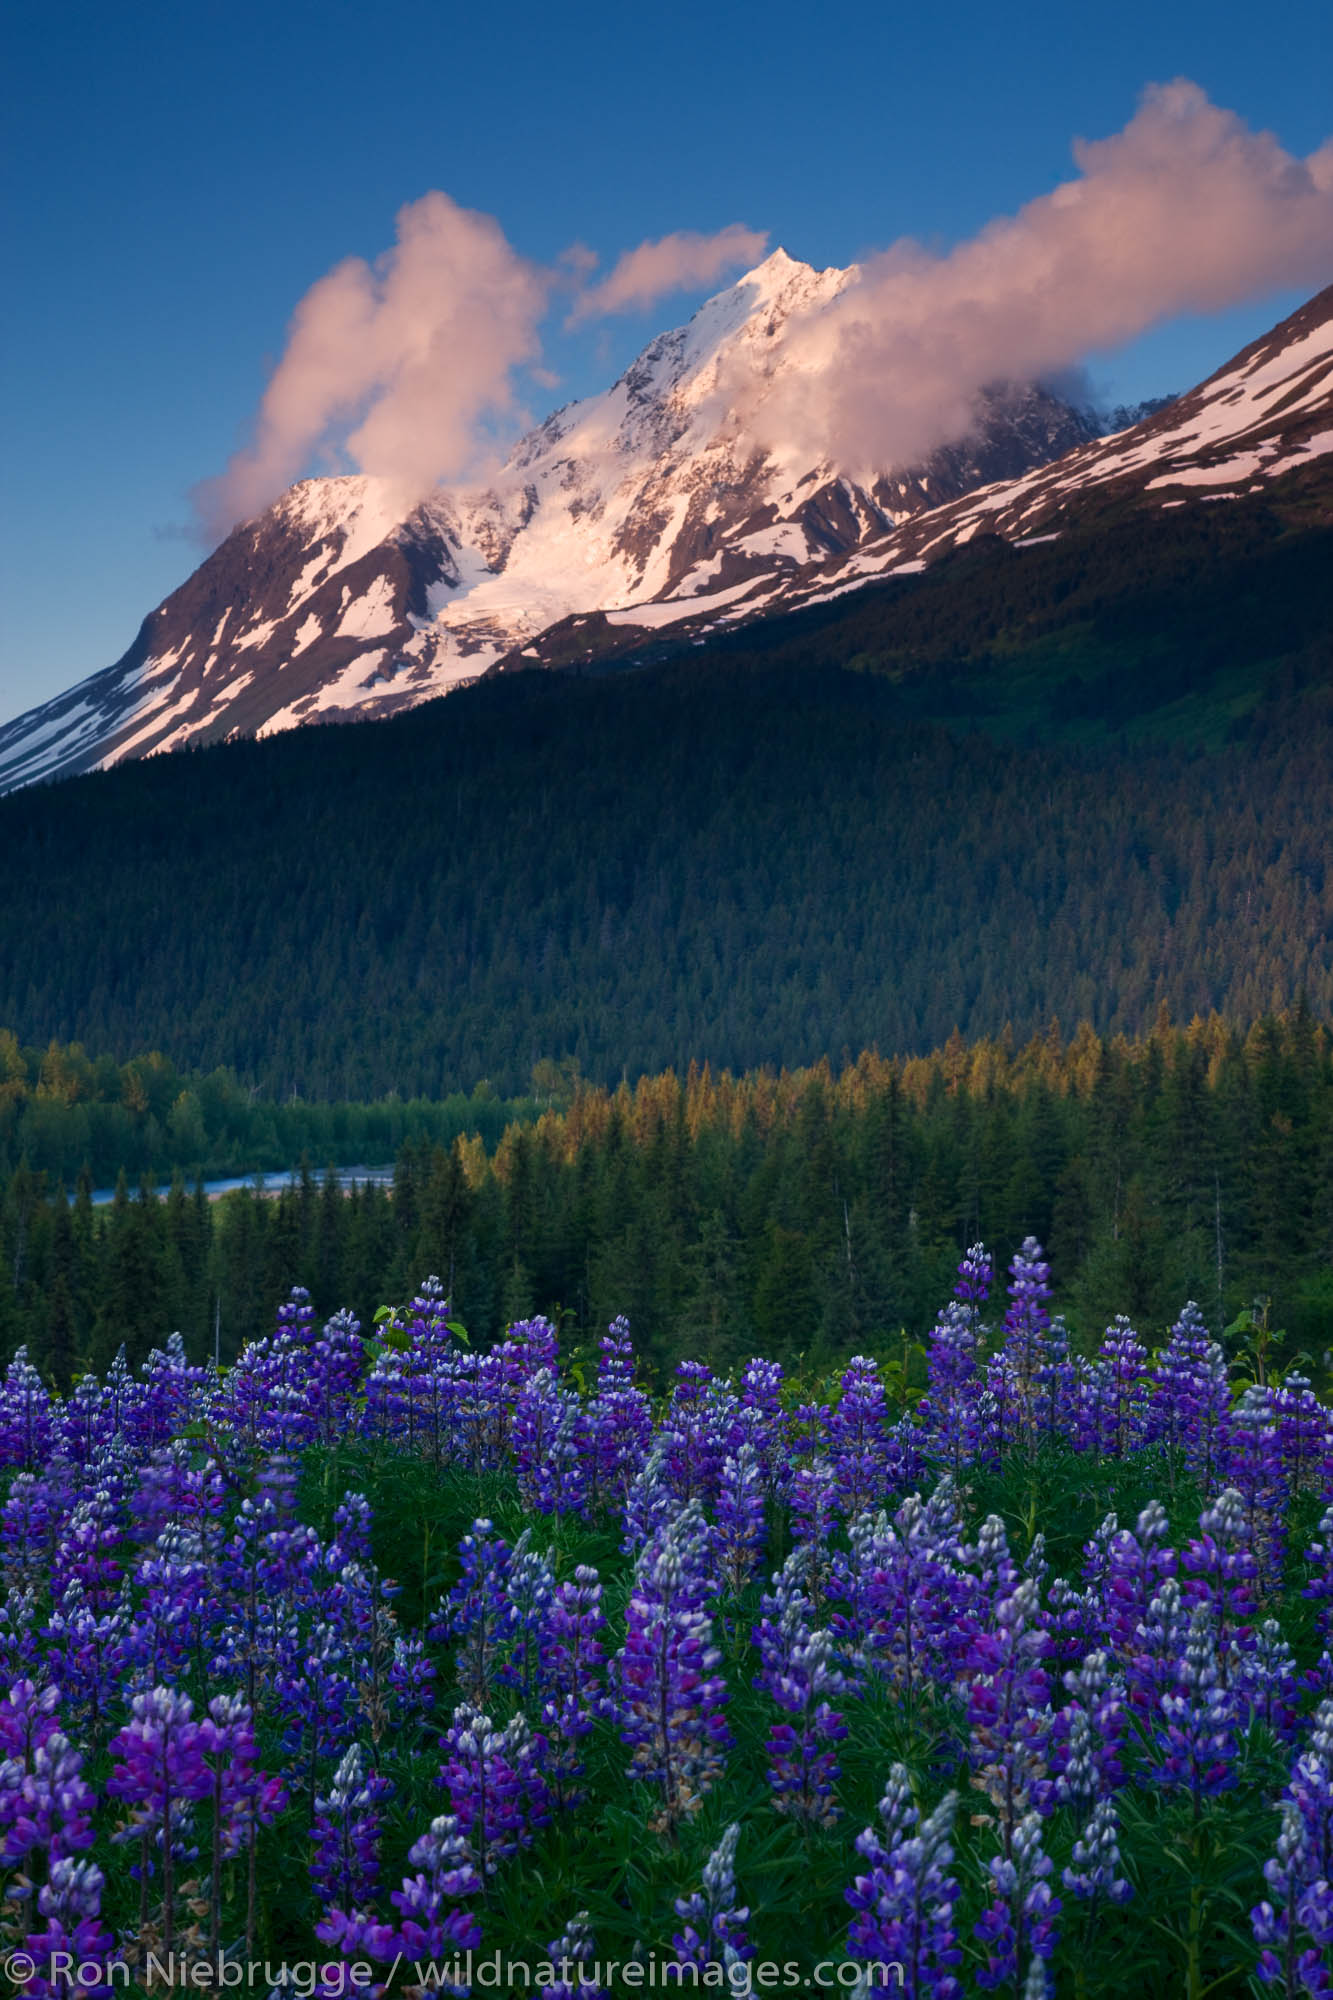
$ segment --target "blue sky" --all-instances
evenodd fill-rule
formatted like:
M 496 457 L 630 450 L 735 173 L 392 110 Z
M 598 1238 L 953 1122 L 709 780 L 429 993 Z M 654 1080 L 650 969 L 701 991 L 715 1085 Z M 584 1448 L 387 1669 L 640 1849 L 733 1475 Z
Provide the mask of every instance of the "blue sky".
M 10 382 L 0 586 L 0 720 L 108 664 L 129 644 L 140 620 L 201 558 L 186 496 L 242 443 L 297 299 L 340 258 L 386 250 L 397 210 L 433 187 L 496 217 L 518 252 L 544 262 L 578 239 L 608 265 L 643 238 L 745 222 L 812 264 L 844 263 L 905 234 L 944 249 L 1070 176 L 1073 137 L 1099 138 L 1126 124 L 1144 84 L 1182 75 L 1301 155 L 1330 132 L 1327 13 L 1321 0 L 1260 9 L 1223 0 L 1123 4 L 1112 13 L 1044 4 L 909 11 L 850 3 L 824 13 L 796 4 L 467 8 L 392 0 L 379 12 L 330 0 L 52 7 L 23 1 L 11 11 L 5 341 Z M 1115 356 L 1091 357 L 1096 380 L 1114 400 L 1188 385 L 1298 302 L 1290 292 L 1156 329 Z M 559 388 L 534 394 L 533 411 L 604 385 L 654 332 L 685 317 L 703 292 L 547 341 Z

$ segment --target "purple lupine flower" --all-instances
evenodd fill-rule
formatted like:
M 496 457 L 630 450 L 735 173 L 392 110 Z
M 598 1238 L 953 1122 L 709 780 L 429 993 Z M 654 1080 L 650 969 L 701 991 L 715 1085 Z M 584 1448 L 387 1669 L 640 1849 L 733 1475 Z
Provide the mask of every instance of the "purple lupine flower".
M 283 1748 L 305 1770 L 306 1815 L 313 1821 L 320 1763 L 341 1756 L 356 1732 L 359 1705 L 357 1675 L 358 1665 L 352 1636 L 334 1622 L 317 1618 L 308 1627 L 296 1620 L 279 1639 L 273 1682 L 276 1712 L 283 1725 Z
M 802 1403 L 792 1410 L 789 1418 L 790 1450 L 798 1459 L 821 1458 L 827 1455 L 831 1433 L 832 1409 L 828 1404 Z
M 931 1815 L 923 1820 L 913 1802 L 906 1768 L 895 1764 L 879 1809 L 886 1833 L 867 1828 L 857 1839 L 856 1850 L 869 1865 L 869 1873 L 857 1876 L 844 1897 L 857 1914 L 849 1930 L 847 1949 L 853 1959 L 902 1968 L 899 1990 L 907 2000 L 961 2000 L 963 1989 L 953 1970 L 963 1958 L 955 1933 L 953 1909 L 960 1892 L 957 1880 L 948 1872 L 954 1857 L 951 1837 L 958 1797 L 951 1791 Z
M 517 1364 L 512 1355 L 496 1349 L 487 1354 L 460 1353 L 448 1365 L 451 1378 L 450 1423 L 458 1454 L 474 1476 L 501 1464 L 508 1441 L 511 1412 L 518 1385 Z
M 1252 1523 L 1242 1495 L 1228 1487 L 1200 1516 L 1201 1535 L 1188 1542 L 1181 1559 L 1188 1578 L 1183 1588 L 1183 1600 L 1188 1609 L 1200 1604 L 1209 1604 L 1215 1617 L 1221 1684 L 1229 1684 L 1231 1658 L 1239 1642 L 1247 1643 L 1261 1574 L 1252 1543 Z
M 767 1490 L 775 1494 L 785 1489 L 790 1477 L 789 1426 L 781 1401 L 784 1371 L 780 1363 L 757 1357 L 746 1362 L 740 1377 L 741 1420 L 745 1427 L 745 1440 L 753 1445 L 758 1456 Z
M 717 1497 L 715 1551 L 718 1571 L 726 1596 L 739 1597 L 755 1572 L 765 1539 L 765 1523 L 762 1472 L 755 1446 L 747 1442 L 724 1460 Z
M 946 1474 L 925 1503 L 918 1494 L 909 1495 L 893 1514 L 863 1515 L 852 1525 L 848 1615 L 834 1620 L 835 1627 L 845 1633 L 857 1660 L 869 1671 L 886 1676 L 910 1706 L 928 1681 L 947 1684 L 956 1661 L 962 1617 L 971 1604 L 972 1580 L 963 1572 L 955 1487 Z
M 456 1672 L 463 1697 L 477 1706 L 489 1699 L 505 1654 L 509 1632 L 510 1606 L 505 1587 L 511 1558 L 510 1546 L 495 1532 L 489 1519 L 480 1518 L 459 1544 L 461 1574 L 428 1629 L 429 1637 L 457 1639 Z
M 201 1677 L 211 1646 L 218 1607 L 213 1568 L 197 1532 L 187 1526 L 167 1525 L 140 1561 L 137 1580 L 142 1588 L 139 1607 L 122 1647 L 127 1684 L 138 1691 L 178 1681 L 191 1664 Z
M 632 1479 L 647 1456 L 653 1427 L 648 1398 L 634 1383 L 634 1360 L 629 1323 L 623 1316 L 613 1321 L 601 1344 L 596 1392 L 587 1409 L 585 1439 L 594 1499 L 603 1496 L 622 1508 Z
M 449 1790 L 452 1813 L 476 1867 L 483 1875 L 493 1873 L 504 1857 L 531 1843 L 534 1830 L 549 1819 L 549 1798 L 542 1767 L 544 1739 L 533 1734 L 523 1714 L 516 1715 L 504 1728 L 497 1728 L 487 1716 L 465 1701 L 454 1710 L 451 1726 L 440 1742 L 448 1754 L 441 1768 L 441 1781 Z
M 982 1521 L 970 1559 L 976 1572 L 979 1601 L 984 1605 L 992 1604 L 1011 1592 L 1020 1580 L 1020 1571 L 1012 1556 L 1003 1519 L 992 1513 Z
M 740 1403 L 728 1386 L 714 1381 L 706 1364 L 686 1361 L 678 1364 L 672 1395 L 656 1441 L 665 1461 L 665 1476 L 677 1508 L 694 1498 L 706 1503 L 716 1500 L 725 1459 L 743 1440 Z
M 11 1581 L 21 1588 L 44 1588 L 51 1573 L 60 1537 L 73 1503 L 72 1468 L 56 1462 L 40 1475 L 25 1471 L 16 1474 L 0 1507 L 0 1551 L 4 1552 Z
M 515 1402 L 511 1430 L 511 1444 L 520 1495 L 526 1507 L 542 1513 L 558 1515 L 582 1510 L 585 1486 L 579 1444 L 583 1413 L 578 1395 L 562 1389 L 551 1369 L 539 1368 L 521 1385 Z
M 617 1657 L 622 1739 L 634 1749 L 629 1775 L 662 1786 L 663 1805 L 653 1824 L 665 1828 L 694 1813 L 722 1768 L 722 1753 L 730 1737 L 720 1711 L 727 1698 L 724 1680 L 715 1672 L 720 1660 L 704 1604 L 710 1581 L 707 1527 L 697 1502 L 692 1502 L 641 1552 L 626 1613 L 626 1641 Z
M 103 1388 L 103 1410 L 106 1439 L 128 1441 L 134 1433 L 137 1409 L 142 1395 L 142 1385 L 136 1381 L 128 1364 L 125 1348 L 122 1343 L 108 1368 Z
M 1146 1754 L 1151 1758 L 1157 1750 L 1155 1735 L 1162 1695 L 1175 1687 L 1178 1664 L 1188 1636 L 1190 1614 L 1183 1601 L 1179 1579 L 1168 1575 L 1150 1600 L 1142 1621 L 1137 1644 L 1126 1670 L 1126 1688 L 1130 1715 L 1135 1722 Z
M 1114 1658 L 1126 1667 L 1141 1649 L 1141 1632 L 1150 1604 L 1165 1581 L 1176 1574 L 1177 1554 L 1166 1542 L 1168 1519 L 1159 1502 L 1152 1501 L 1140 1512 L 1134 1532 L 1117 1529 L 1111 1516 L 1109 1533 L 1102 1542 L 1087 1545 L 1085 1575 L 1099 1597 L 1100 1638 Z
M 833 1633 L 813 1626 L 813 1606 L 801 1587 L 810 1563 L 808 1544 L 799 1545 L 773 1580 L 773 1592 L 764 1596 L 753 1638 L 763 1666 L 752 1682 L 794 1720 L 773 1724 L 768 1737 L 769 1777 L 776 1809 L 805 1824 L 833 1825 L 840 1812 L 832 1793 L 840 1770 L 832 1746 L 848 1734 L 842 1715 L 830 1707 L 828 1698 L 842 1696 L 848 1683 L 837 1664 Z
M 548 2000 L 610 2000 L 608 1990 L 583 1976 L 583 1968 L 594 1961 L 595 1943 L 586 1909 L 580 1912 L 569 1922 L 559 1938 L 552 1941 L 547 1948 L 549 1966 L 559 1977 L 543 1987 Z
M 1051 1321 L 1047 1305 L 1050 1298 L 1049 1269 L 1038 1241 L 1029 1235 L 1010 1263 L 1009 1304 L 1003 1323 L 1003 1357 L 1015 1385 L 1020 1429 L 1030 1440 L 1035 1431 L 1040 1370 L 1047 1359 L 1046 1340 Z
M 308 1547 L 289 1536 L 274 1497 L 267 1492 L 243 1499 L 218 1558 L 217 1569 L 221 1617 L 214 1644 L 211 1672 L 242 1682 L 247 1703 L 255 1709 L 273 1686 L 280 1660 L 288 1660 L 292 1650 L 289 1633 L 296 1576 L 309 1557 Z
M 1191 1613 L 1184 1648 L 1176 1664 L 1173 1683 L 1160 1697 L 1160 1708 L 1165 1725 L 1156 1738 L 1161 1754 L 1158 1770 L 1159 1782 L 1188 1790 L 1197 1817 L 1203 1799 L 1235 1786 L 1237 1779 L 1235 1764 L 1238 1751 L 1238 1703 L 1222 1684 L 1218 1655 L 1216 1620 L 1211 1604 L 1201 1602 Z
M 1098 1603 L 1093 1590 L 1079 1587 L 1067 1577 L 1056 1575 L 1050 1579 L 1044 1620 L 1049 1636 L 1048 1666 L 1053 1674 L 1058 1674 L 1076 1664 L 1092 1650 L 1101 1634 Z
M 154 1348 L 141 1368 L 143 1386 L 127 1431 L 137 1449 L 148 1452 L 165 1445 L 182 1430 L 202 1404 L 202 1391 L 208 1375 L 203 1368 L 189 1364 L 181 1334 L 171 1334 L 165 1351 Z
M 222 1863 L 246 1851 L 250 1857 L 251 1903 L 254 1896 L 254 1857 L 259 1827 L 270 1825 L 287 1800 L 284 1783 L 257 1766 L 253 1715 L 247 1703 L 239 1696 L 214 1696 L 200 1734 L 202 1760 L 208 1777 L 212 1814 L 212 1847 L 210 1877 L 210 1949 L 215 1956 L 221 1941 Z M 254 1908 L 247 1911 L 246 1940 L 253 1941 Z
M 1115 1791 L 1124 1781 L 1122 1754 L 1126 1720 L 1122 1678 L 1110 1674 L 1107 1653 L 1092 1650 L 1078 1669 L 1065 1673 L 1064 1684 L 1074 1700 L 1055 1714 L 1047 1752 L 1051 1778 L 1038 1784 L 1033 1795 L 1040 1811 L 1052 1810 L 1057 1803 L 1072 1805 L 1079 1818 L 1087 1818 L 1099 1798 Z
M 1280 1741 L 1292 1741 L 1298 1726 L 1298 1712 L 1303 1690 L 1293 1651 L 1276 1620 L 1268 1618 L 1242 1640 L 1231 1639 L 1228 1680 L 1239 1701 L 1247 1705 L 1250 1717 L 1261 1721 Z
M 354 1742 L 342 1757 L 327 1794 L 317 1796 L 311 1834 L 314 1850 L 310 1863 L 310 1878 L 325 1904 L 350 1911 L 371 1897 L 379 1880 L 379 1844 L 382 1802 L 392 1793 L 392 1785 L 367 1765 L 361 1746 Z
M 1171 1331 L 1167 1345 L 1157 1354 L 1144 1426 L 1145 1442 L 1162 1441 L 1173 1455 L 1179 1452 L 1207 1492 L 1215 1485 L 1219 1444 L 1230 1400 L 1223 1350 L 1211 1339 L 1197 1303 L 1188 1301 Z
M 39 1669 L 41 1654 L 37 1626 L 37 1603 L 35 1590 L 10 1587 L 0 1599 L 0 1686 L 10 1687 L 15 1681 L 28 1678 Z
M 481 1926 L 473 1913 L 453 1907 L 463 1898 L 479 1894 L 484 1884 L 472 1860 L 468 1842 L 455 1816 L 445 1814 L 433 1820 L 427 1833 L 419 1838 L 408 1852 L 409 1865 L 419 1871 L 389 1897 L 401 1915 L 398 1932 L 370 1939 L 371 1955 L 388 1960 L 398 1949 L 416 1959 L 440 1962 L 481 1945 Z M 359 1939 L 343 1945 L 345 1957 L 354 1957 L 368 1927 L 363 1924 Z M 447 1983 L 438 1990 L 466 1994 L 467 1985 Z M 321 1929 L 317 1934 L 325 1941 L 332 1942 Z
M 395 1633 L 392 1640 L 392 1652 L 386 1663 L 386 1707 L 389 1718 L 405 1722 L 421 1719 L 431 1704 L 436 1666 L 426 1653 L 424 1640 L 419 1633 L 407 1634 Z M 363 1691 L 362 1708 L 366 1713 L 367 1705 Z
M 438 1470 L 449 1455 L 453 1375 L 450 1363 L 455 1350 L 450 1303 L 438 1275 L 428 1276 L 403 1313 L 393 1316 L 364 1383 L 364 1408 L 360 1424 L 363 1435 L 393 1438 L 401 1442 L 411 1456 L 421 1451 Z
M 1034 1811 L 1018 1822 L 1005 1852 L 992 1858 L 987 1865 L 991 1880 L 991 1902 L 973 1929 L 986 1951 L 987 1965 L 976 1973 L 977 1985 L 988 1992 L 1007 1984 L 1015 1985 L 1029 1953 L 1044 1962 L 1051 1957 L 1057 1941 L 1055 1921 L 1063 1904 L 1048 1885 L 1053 1865 L 1042 1849 L 1040 1817 Z
M 1303 1820 L 1313 1879 L 1333 1880 L 1333 1700 L 1325 1699 L 1317 1708 L 1313 1722 L 1310 1744 L 1295 1760 L 1286 1794 L 1295 1804 Z
M 50 1395 L 37 1370 L 29 1361 L 26 1346 L 20 1346 L 10 1362 L 0 1386 L 0 1467 L 15 1467 L 30 1472 L 49 1459 L 53 1439 L 54 1423 Z
M 837 1481 L 827 1458 L 814 1458 L 803 1466 L 798 1466 L 791 1482 L 791 1533 L 795 1542 L 812 1542 L 824 1548 L 840 1515 L 837 1500 Z
M 1073 1848 L 1072 1864 L 1063 1871 L 1064 1886 L 1082 1900 L 1104 1899 L 1113 1904 L 1122 1904 L 1133 1895 L 1132 1885 L 1121 1874 L 1117 1815 L 1111 1799 L 1103 1798 L 1098 1800 Z
M 605 1657 L 600 1637 L 606 1625 L 602 1605 L 602 1588 L 596 1569 L 579 1565 L 572 1577 L 557 1584 L 540 1629 L 539 1684 L 542 1692 L 541 1727 L 548 1740 L 548 1777 L 555 1803 L 569 1807 L 580 1799 L 577 1782 L 583 1771 L 578 1746 L 594 1726 L 595 1719 L 615 1712 L 605 1687 Z
M 191 1463 L 188 1446 L 178 1441 L 154 1452 L 148 1462 L 137 1468 L 135 1486 L 128 1499 L 134 1540 L 151 1544 L 167 1526 L 182 1525 L 192 1527 L 204 1539 L 214 1537 L 225 1499 L 225 1484 L 216 1463 L 200 1468 Z
M 1076 1399 L 1077 1375 L 1072 1359 L 1068 1331 L 1063 1315 L 1055 1314 L 1050 1317 L 1045 1329 L 1032 1336 L 1032 1343 L 1040 1356 L 1033 1407 L 1036 1427 L 1047 1438 L 1053 1440 L 1070 1435 L 1073 1430 Z
M 112 1435 L 107 1406 L 107 1396 L 95 1375 L 86 1374 L 74 1385 L 58 1416 L 59 1449 L 62 1455 L 79 1465 L 85 1465 L 103 1449 Z
M 248 1343 L 227 1375 L 218 1416 L 226 1431 L 251 1452 L 261 1449 L 280 1451 L 299 1449 L 314 1436 L 315 1424 L 308 1395 L 314 1314 L 305 1287 L 294 1287 L 289 1300 L 278 1308 L 276 1332 L 270 1337 Z
M 334 1537 L 326 1552 L 327 1566 L 333 1570 L 341 1570 L 350 1562 L 369 1568 L 372 1562 L 373 1512 L 369 1502 L 363 1494 L 348 1490 L 333 1514 Z
M 497 1675 L 500 1680 L 517 1688 L 526 1706 L 540 1677 L 541 1634 L 556 1590 L 552 1551 L 542 1553 L 529 1547 L 531 1530 L 525 1529 L 515 1544 L 509 1560 L 504 1588 L 506 1604 L 506 1658 Z
M 1247 1540 L 1256 1560 L 1259 1588 L 1265 1592 L 1280 1589 L 1285 1547 L 1285 1520 L 1288 1498 L 1276 1418 L 1271 1408 L 1267 1389 L 1252 1384 L 1229 1413 L 1223 1434 L 1220 1468 L 1231 1492 L 1238 1494 L 1243 1505 Z
M 59 1730 L 60 1690 L 50 1685 L 40 1687 L 26 1679 L 9 1688 L 0 1701 L 0 1747 L 7 1759 L 17 1761 L 26 1770 L 31 1769 L 33 1756 L 37 1748 Z
M 1034 1580 L 1027 1578 L 994 1604 L 993 1629 L 976 1632 L 965 1657 L 959 1690 L 966 1700 L 971 1735 L 969 1756 L 977 1781 L 997 1810 L 1004 1856 L 1011 1856 L 1013 1839 L 1036 1783 L 1043 1777 L 1053 1719 L 1047 1703 L 1049 1682 L 1042 1663 L 1049 1642 L 1040 1624 L 1038 1590 Z
M 513 1323 L 505 1339 L 481 1356 L 460 1355 L 454 1365 L 459 1387 L 454 1406 L 455 1419 L 469 1467 L 475 1472 L 500 1466 L 509 1447 L 514 1413 L 521 1390 L 534 1373 L 545 1368 L 555 1375 L 558 1362 L 558 1340 L 554 1327 L 544 1317 Z
M 351 1427 L 354 1402 L 360 1388 L 365 1364 L 365 1350 L 359 1323 L 351 1312 L 344 1310 L 335 1314 L 308 1347 L 305 1386 L 305 1400 L 311 1434 L 318 1443 L 335 1444 Z
M 52 1597 L 60 1597 L 72 1581 L 79 1581 L 90 1603 L 97 1609 L 106 1609 L 117 1597 L 122 1565 L 112 1552 L 123 1538 L 125 1526 L 115 1492 L 101 1484 L 86 1488 L 61 1525 L 52 1556 L 49 1574 Z
M 686 1923 L 683 1931 L 674 1935 L 672 1942 L 677 1964 L 703 1968 L 711 1966 L 727 1968 L 742 1965 L 755 1954 L 743 1928 L 750 1910 L 736 1903 L 735 1858 L 740 1832 L 738 1821 L 729 1825 L 703 1867 L 701 1888 L 689 1897 L 676 1899 L 676 1912 Z
M 1279 1802 L 1282 1821 L 1274 1855 L 1264 1865 L 1264 1875 L 1274 1900 L 1265 1899 L 1250 1912 L 1255 1938 L 1262 1948 L 1256 1969 L 1260 1980 L 1273 1986 L 1280 1982 L 1282 1992 L 1296 2000 L 1303 1993 L 1320 2000 L 1333 1992 L 1333 1972 L 1324 1948 L 1333 1942 L 1333 1893 L 1327 1878 L 1313 1879 L 1306 1826 L 1296 1805 L 1289 1798 Z M 1302 1930 L 1311 1942 L 1302 1946 Z
M 118 1988 L 110 1968 L 117 1956 L 115 1941 L 101 1919 L 101 1897 L 105 1885 L 102 1871 L 88 1859 L 63 1856 L 52 1861 L 48 1880 L 36 1893 L 36 1914 L 45 1921 L 41 1929 L 28 1932 L 23 1943 L 38 1968 L 22 1989 L 35 2000 L 110 2000 Z M 68 1954 L 74 1970 L 69 1975 L 47 1976 L 57 1954 Z
M 61 1859 L 77 1856 L 93 1844 L 92 1815 L 97 1799 L 82 1775 L 83 1755 L 61 1731 L 58 1690 L 23 1680 L 10 1689 L 0 1708 L 0 1866 L 15 1873 L 10 1895 L 21 1901 L 41 1872 Z
M 994 1274 L 993 1262 L 984 1244 L 979 1242 L 969 1247 L 957 1268 L 957 1279 L 954 1289 L 954 1296 L 975 1315 L 987 1301 Z
M 993 1277 L 993 1265 L 983 1243 L 971 1245 L 959 1266 L 953 1299 L 944 1306 L 927 1340 L 927 1394 L 915 1413 L 930 1435 L 933 1455 L 947 1464 L 955 1480 L 961 1478 L 964 1463 L 978 1442 L 981 1381 L 978 1372 L 978 1354 L 983 1328 L 980 1310 L 988 1298 Z
M 929 1430 L 935 1457 L 946 1462 L 955 1481 L 961 1477 L 964 1464 L 977 1443 L 981 1386 L 977 1362 L 979 1336 L 975 1308 L 956 1299 L 945 1306 L 928 1335 L 927 1366 L 928 1388 L 924 1403 L 918 1406 L 917 1415 Z
M 623 1553 L 637 1556 L 674 1516 L 680 1506 L 670 1483 L 665 1450 L 656 1443 L 630 1481 L 625 1496 L 623 1515 L 624 1534 L 620 1545 Z
M 842 1394 L 829 1419 L 829 1449 L 839 1506 L 845 1517 L 850 1519 L 869 1505 L 881 1502 L 887 1492 L 887 1406 L 877 1361 L 860 1354 L 851 1359 L 841 1377 Z
M 1329 1412 L 1314 1393 L 1308 1378 L 1293 1370 L 1280 1384 L 1269 1391 L 1269 1407 L 1277 1429 L 1277 1450 L 1285 1486 L 1293 1495 L 1318 1486 L 1326 1455 L 1333 1438 L 1333 1426 Z
M 111 1837 L 117 1842 L 139 1841 L 140 1931 L 146 1920 L 149 1875 L 153 1872 L 153 1852 L 160 1849 L 162 1860 L 162 1936 L 165 1949 L 171 1950 L 174 1931 L 175 1866 L 178 1858 L 190 1858 L 195 1851 L 188 1843 L 194 1806 L 212 1791 L 212 1777 L 204 1762 L 205 1730 L 194 1718 L 190 1698 L 163 1686 L 133 1697 L 131 1722 L 111 1740 L 110 1753 L 119 1759 L 106 1786 L 109 1793 L 125 1802 L 129 1816 Z
M 1128 1319 L 1119 1314 L 1108 1327 L 1099 1353 L 1106 1390 L 1101 1409 L 1099 1433 L 1093 1448 L 1106 1456 L 1125 1457 L 1141 1435 L 1147 1388 L 1147 1353 Z

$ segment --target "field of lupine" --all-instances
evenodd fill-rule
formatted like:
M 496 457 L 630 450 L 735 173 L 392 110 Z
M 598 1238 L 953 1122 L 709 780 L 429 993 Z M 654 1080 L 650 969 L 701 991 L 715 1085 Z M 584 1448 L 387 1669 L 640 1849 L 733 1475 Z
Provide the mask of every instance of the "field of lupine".
M 829 1382 L 797 1384 L 758 1358 L 730 1382 L 686 1361 L 663 1399 L 637 1385 L 629 1327 L 614 1323 L 596 1359 L 562 1363 L 551 1324 L 527 1320 L 487 1353 L 472 1352 L 436 1283 L 367 1335 L 347 1314 L 320 1325 L 301 1291 L 228 1372 L 190 1365 L 180 1343 L 55 1399 L 20 1354 L 0 1390 L 0 1663 L 0 1954 L 30 1953 L 30 1995 L 137 1991 L 168 1962 L 178 1983 L 269 1992 L 284 1964 L 318 1991 L 467 1990 L 467 1952 L 519 1965 L 498 1990 L 900 1990 L 911 1996 L 1177 1994 L 1333 1994 L 1333 1418 L 1302 1377 L 1237 1386 L 1193 1304 L 1154 1352 L 1120 1319 L 1092 1359 L 1072 1357 L 1038 1245 L 1028 1239 L 1001 1300 L 978 1245 L 929 1337 L 925 1396 L 903 1399 L 901 1370 L 860 1356 Z

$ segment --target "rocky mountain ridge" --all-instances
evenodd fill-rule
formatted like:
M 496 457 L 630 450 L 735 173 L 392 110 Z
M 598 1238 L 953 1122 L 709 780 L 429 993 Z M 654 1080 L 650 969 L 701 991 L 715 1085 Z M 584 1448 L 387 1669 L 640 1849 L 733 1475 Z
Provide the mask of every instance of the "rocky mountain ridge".
M 370 477 L 302 480 L 257 519 L 243 524 L 146 620 L 129 651 L 111 667 L 0 729 L 0 790 L 177 747 L 325 721 L 391 715 L 486 674 L 630 650 L 652 634 L 688 639 L 778 609 L 826 599 L 882 577 L 910 574 L 981 533 L 1020 544 L 1053 535 L 1070 506 L 1173 506 L 1250 491 L 1333 447 L 1333 286 L 1196 388 L 1108 438 L 1087 414 L 1038 385 L 996 385 L 979 400 L 972 434 L 913 468 L 890 468 L 868 480 L 759 445 L 741 415 L 794 360 L 783 335 L 794 316 L 814 313 L 856 279 L 855 269 L 816 271 L 778 251 L 679 327 L 656 338 L 605 394 L 561 408 L 521 441 L 493 485 L 480 491 L 441 491 L 408 510 Z

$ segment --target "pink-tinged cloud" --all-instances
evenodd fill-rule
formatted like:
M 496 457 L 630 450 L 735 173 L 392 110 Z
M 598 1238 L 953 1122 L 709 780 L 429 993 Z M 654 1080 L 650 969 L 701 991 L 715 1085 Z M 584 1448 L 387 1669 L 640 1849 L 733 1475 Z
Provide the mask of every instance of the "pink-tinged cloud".
M 1333 140 L 1305 161 L 1288 154 L 1271 134 L 1254 132 L 1186 80 L 1147 89 L 1134 119 L 1117 135 L 1073 147 L 1080 175 L 940 257 L 904 241 L 862 265 L 858 278 L 826 306 L 791 324 L 782 368 L 759 398 L 737 378 L 733 390 L 741 411 L 768 446 L 855 470 L 907 465 L 970 428 L 979 391 L 993 382 L 1040 379 L 1118 345 L 1173 314 L 1217 310 L 1281 286 L 1320 286 L 1333 273 Z
M 360 470 L 387 479 L 407 505 L 441 480 L 464 474 L 473 466 L 483 425 L 513 410 L 512 369 L 539 353 L 537 328 L 546 311 L 551 276 L 517 254 L 493 218 L 461 208 L 442 192 L 432 192 L 399 211 L 396 246 L 373 264 L 350 257 L 310 288 L 294 312 L 286 347 L 260 404 L 253 442 L 233 458 L 222 476 L 197 488 L 194 500 L 204 523 L 217 534 L 260 511 L 305 471 L 318 448 L 341 442 Z
M 572 326 L 619 312 L 644 309 L 673 292 L 709 284 L 725 271 L 758 263 L 766 247 L 768 237 L 737 222 L 711 235 L 681 230 L 623 253 L 609 274 L 599 283 L 580 293 L 567 322 Z

